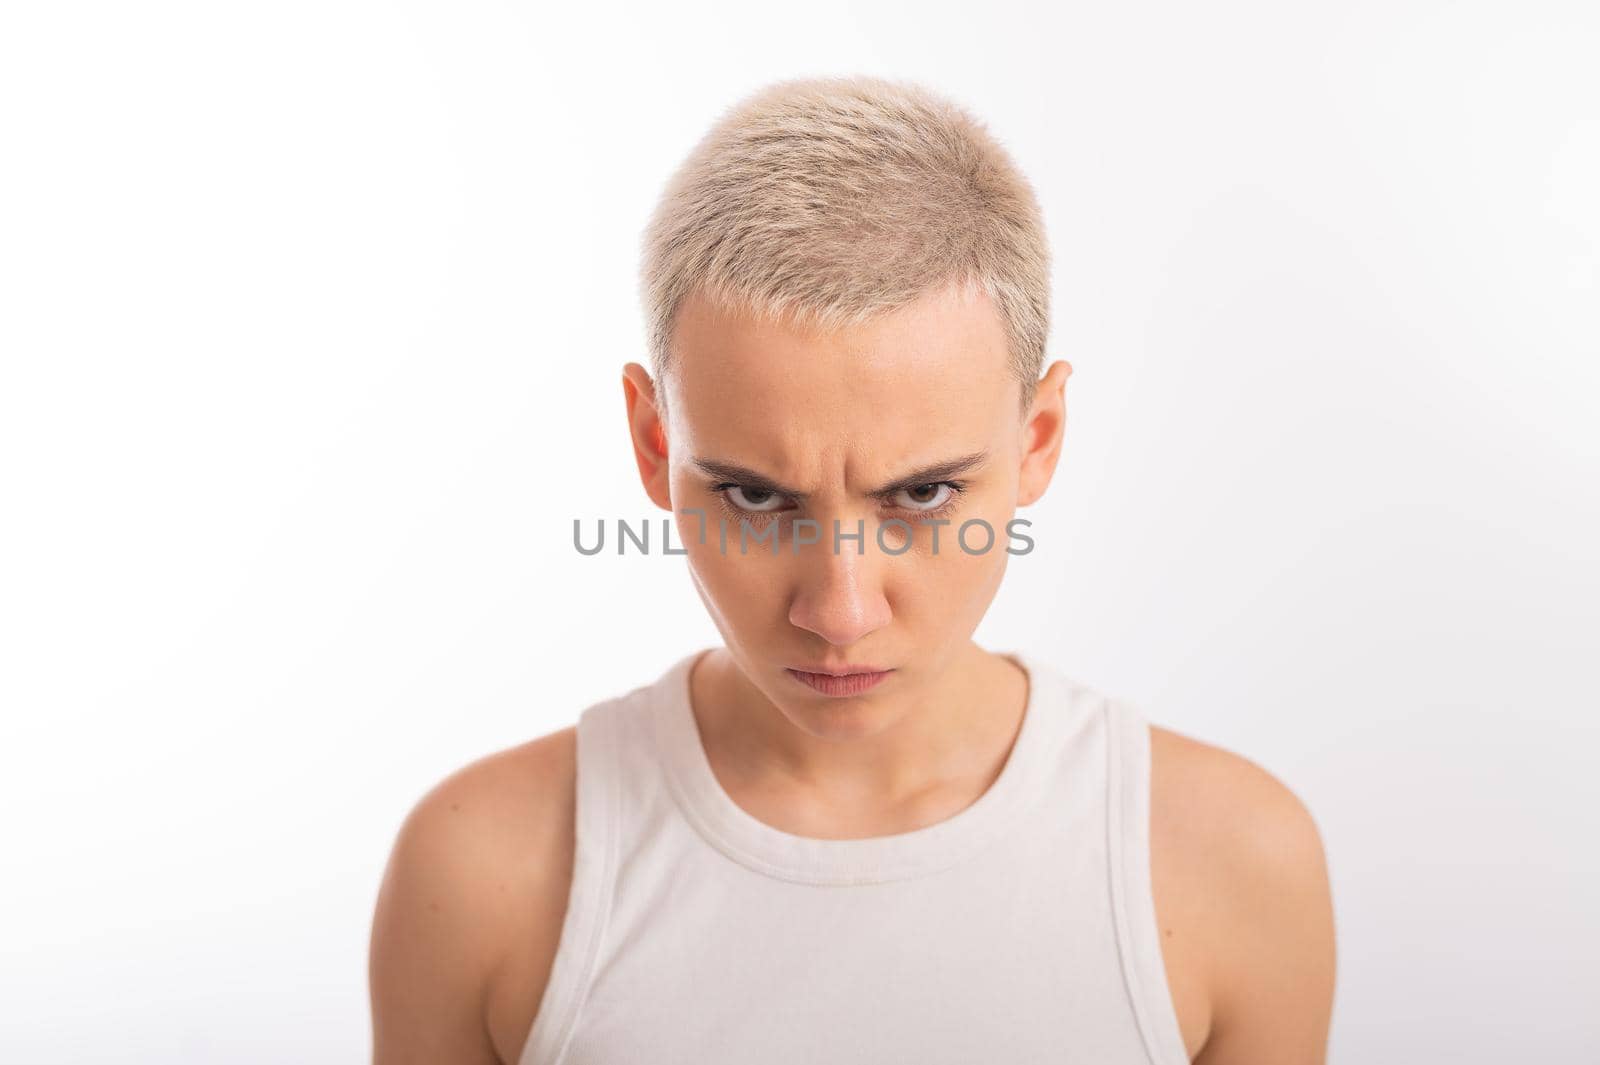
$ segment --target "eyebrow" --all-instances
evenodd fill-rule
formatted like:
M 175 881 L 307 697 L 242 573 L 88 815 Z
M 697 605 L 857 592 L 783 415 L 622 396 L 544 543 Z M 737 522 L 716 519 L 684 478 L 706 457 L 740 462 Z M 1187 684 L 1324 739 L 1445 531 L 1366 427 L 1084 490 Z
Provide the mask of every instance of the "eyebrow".
M 987 462 L 989 455 L 987 451 L 979 451 L 916 469 L 867 493 L 876 496 L 946 480 L 979 468 Z M 805 500 L 808 494 L 782 485 L 758 471 L 735 464 L 695 456 L 691 463 L 707 474 L 722 480 L 735 482 L 744 487 L 754 488 L 799 500 Z

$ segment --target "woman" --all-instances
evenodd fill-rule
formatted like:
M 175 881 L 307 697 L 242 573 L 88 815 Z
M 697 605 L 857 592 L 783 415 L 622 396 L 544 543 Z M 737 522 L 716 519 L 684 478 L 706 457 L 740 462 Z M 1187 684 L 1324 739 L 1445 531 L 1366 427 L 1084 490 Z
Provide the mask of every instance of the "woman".
M 1334 979 L 1333 917 L 1322 847 L 1313 821 L 1293 793 L 1246 759 L 1145 723 L 1135 708 L 1074 681 L 1038 655 L 987 651 L 971 639 L 1014 555 L 1032 545 L 1014 511 L 1044 494 L 1061 451 L 1069 363 L 1044 364 L 1050 263 L 1036 198 L 1001 146 L 965 111 L 915 85 L 868 78 L 781 81 L 727 112 L 672 177 L 646 235 L 642 278 L 653 366 L 626 365 L 622 381 L 638 470 L 649 499 L 672 513 L 689 569 L 724 645 L 691 650 L 656 681 L 585 709 L 576 725 L 476 762 L 421 799 L 396 840 L 374 922 L 371 975 L 377 1062 L 595 1063 L 984 1062 L 1314 1063 L 1324 1061 Z

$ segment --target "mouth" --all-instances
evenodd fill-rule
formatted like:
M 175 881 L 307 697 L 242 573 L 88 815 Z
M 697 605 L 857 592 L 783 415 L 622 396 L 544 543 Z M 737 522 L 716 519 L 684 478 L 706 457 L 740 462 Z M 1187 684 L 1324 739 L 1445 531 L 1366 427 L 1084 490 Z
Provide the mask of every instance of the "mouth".
M 890 676 L 892 669 L 879 670 L 866 667 L 849 671 L 833 672 L 808 671 L 791 668 L 786 668 L 787 673 L 812 690 L 828 696 L 843 697 L 858 695 L 877 686 Z

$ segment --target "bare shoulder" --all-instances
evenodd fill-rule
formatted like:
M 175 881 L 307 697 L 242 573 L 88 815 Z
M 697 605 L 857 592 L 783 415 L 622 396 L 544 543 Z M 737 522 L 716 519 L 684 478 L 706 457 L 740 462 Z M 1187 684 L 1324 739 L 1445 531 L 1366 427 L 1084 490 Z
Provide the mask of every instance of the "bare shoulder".
M 1215 857 L 1249 866 L 1266 877 L 1293 877 L 1321 872 L 1322 847 L 1319 830 L 1307 806 L 1286 784 L 1244 756 L 1158 726 L 1151 726 L 1152 806 L 1175 824 L 1187 828 L 1192 839 L 1206 844 Z
M 1203 1003 L 1204 1023 L 1184 1026 L 1197 1062 L 1210 1065 L 1267 1060 L 1302 1065 L 1320 1065 L 1325 1059 L 1335 977 L 1335 949 L 1331 892 L 1320 830 L 1305 803 L 1273 774 L 1243 756 L 1163 728 L 1151 726 L 1151 827 L 1152 871 L 1174 997 Z
M 442 1060 L 513 1065 L 531 1024 L 557 945 L 571 877 L 576 771 L 576 728 L 571 726 L 521 745 L 488 755 L 448 775 L 418 800 L 398 830 L 380 888 L 373 920 L 369 967 L 375 1063 L 383 1065 Z

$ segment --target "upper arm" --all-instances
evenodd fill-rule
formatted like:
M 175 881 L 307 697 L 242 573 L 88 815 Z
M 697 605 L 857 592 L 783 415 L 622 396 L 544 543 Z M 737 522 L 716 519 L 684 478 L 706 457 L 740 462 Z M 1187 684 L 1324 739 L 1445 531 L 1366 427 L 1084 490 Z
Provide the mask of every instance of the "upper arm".
M 1183 877 L 1201 899 L 1201 945 L 1211 1008 L 1210 1032 L 1195 1065 L 1321 1065 L 1325 1062 L 1335 983 L 1334 915 L 1323 844 L 1313 817 L 1298 797 L 1264 769 L 1231 752 L 1167 734 L 1168 763 L 1177 765 L 1167 776 L 1165 806 L 1171 811 L 1168 832 L 1185 836 L 1177 846 L 1189 868 Z
M 509 1032 L 497 1005 L 503 997 L 531 1012 L 556 940 L 565 901 L 564 865 L 561 856 L 571 772 L 563 772 L 562 747 L 570 760 L 570 730 L 481 760 L 441 781 L 413 807 L 399 830 L 386 866 L 373 917 L 369 961 L 374 1061 L 380 1065 L 444 1062 L 490 1065 L 513 1059 L 526 1032 Z M 508 995 L 501 985 L 515 981 Z

